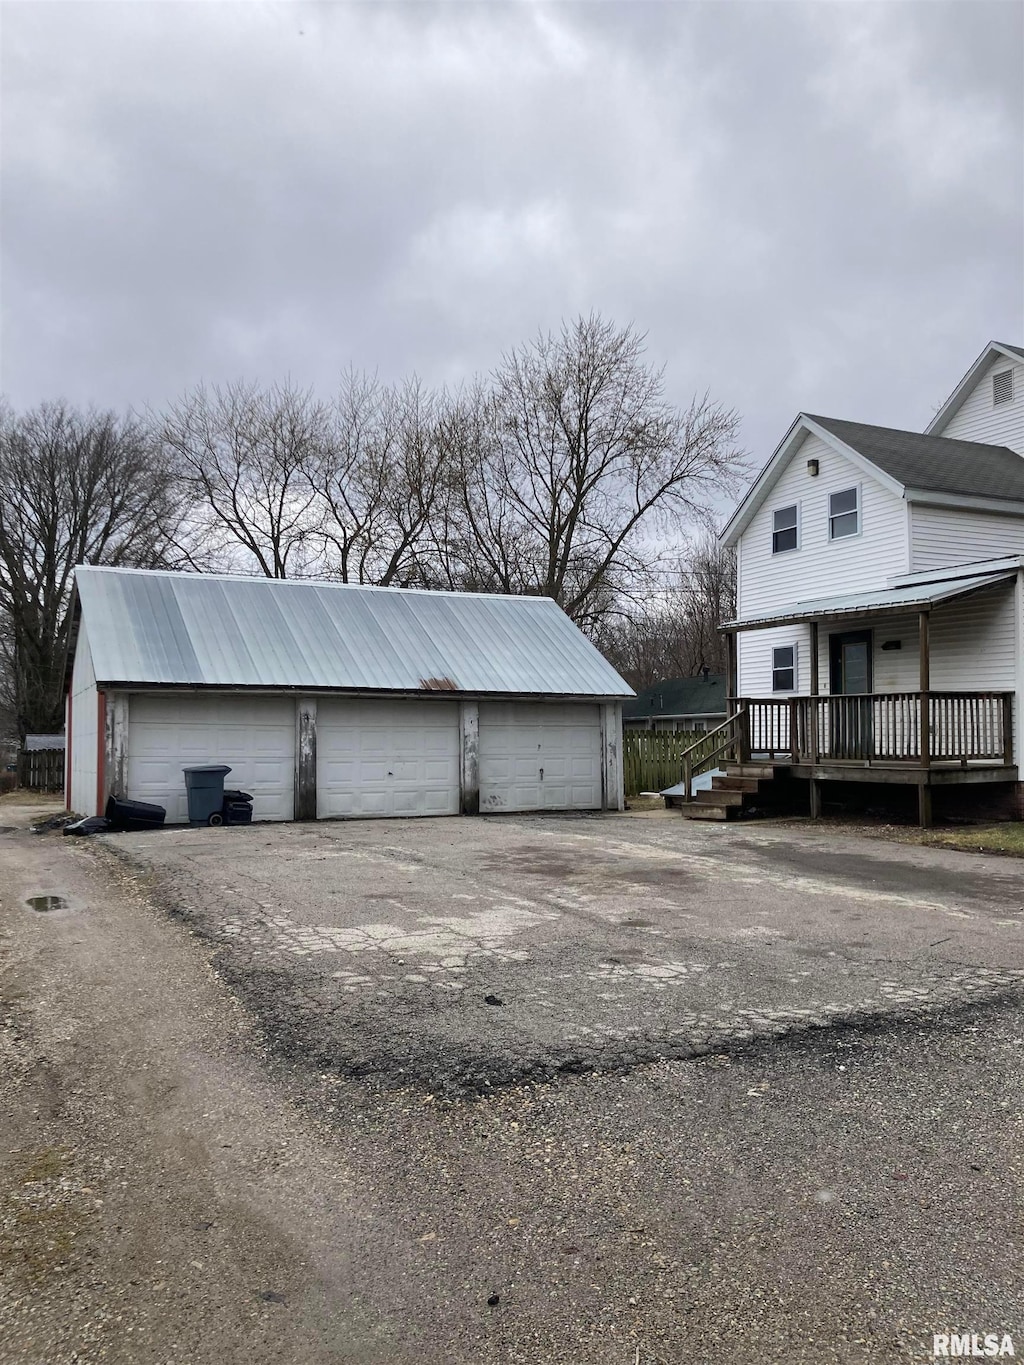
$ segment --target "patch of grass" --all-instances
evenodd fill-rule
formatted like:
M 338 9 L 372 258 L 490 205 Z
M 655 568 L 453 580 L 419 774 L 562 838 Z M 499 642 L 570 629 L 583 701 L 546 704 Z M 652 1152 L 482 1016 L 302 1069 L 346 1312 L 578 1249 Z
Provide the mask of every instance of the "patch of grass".
M 917 842 L 927 846 L 936 846 L 968 851 L 1005 854 L 1024 858 L 1024 823 L 1005 822 L 994 825 L 919 831 Z
M 804 816 L 785 816 L 775 824 L 793 824 L 813 832 L 825 829 L 917 846 L 945 848 L 953 850 L 1024 857 L 1024 822 L 1007 821 L 984 825 L 950 825 L 924 830 L 914 824 L 892 824 L 854 814 L 844 815 L 829 815 L 817 821 Z

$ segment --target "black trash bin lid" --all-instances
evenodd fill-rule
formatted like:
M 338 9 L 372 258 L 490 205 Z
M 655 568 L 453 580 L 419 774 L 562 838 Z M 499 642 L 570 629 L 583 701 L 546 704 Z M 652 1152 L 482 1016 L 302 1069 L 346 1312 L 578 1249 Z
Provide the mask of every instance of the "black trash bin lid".
M 232 771 L 231 766 L 221 765 L 192 765 L 183 767 L 182 771 L 187 774 L 192 773 L 226 774 Z

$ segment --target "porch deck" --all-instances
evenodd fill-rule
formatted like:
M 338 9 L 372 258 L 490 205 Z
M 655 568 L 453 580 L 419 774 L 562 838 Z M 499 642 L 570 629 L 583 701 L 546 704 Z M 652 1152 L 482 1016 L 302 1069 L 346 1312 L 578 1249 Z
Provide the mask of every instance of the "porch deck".
M 821 782 L 830 781 L 916 785 L 921 824 L 931 824 L 931 789 L 938 786 L 1018 781 L 1018 771 L 1013 759 L 1013 692 L 935 692 L 931 691 L 730 699 L 730 717 L 720 729 L 716 758 L 762 780 L 781 772 L 808 782 L 811 815 L 821 814 Z M 693 768 L 684 754 L 684 781 L 688 792 Z M 704 802 L 714 802 L 713 792 Z

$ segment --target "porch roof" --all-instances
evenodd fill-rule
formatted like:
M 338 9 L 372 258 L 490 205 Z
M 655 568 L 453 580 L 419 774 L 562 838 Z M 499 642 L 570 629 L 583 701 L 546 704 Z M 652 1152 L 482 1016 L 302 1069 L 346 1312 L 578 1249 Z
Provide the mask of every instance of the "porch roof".
M 939 603 L 961 597 L 1015 577 L 1016 569 L 951 581 L 861 592 L 840 596 L 799 601 L 790 610 L 736 620 L 722 624 L 721 630 L 729 632 L 762 629 L 784 624 L 815 620 L 888 615 L 925 610 Z

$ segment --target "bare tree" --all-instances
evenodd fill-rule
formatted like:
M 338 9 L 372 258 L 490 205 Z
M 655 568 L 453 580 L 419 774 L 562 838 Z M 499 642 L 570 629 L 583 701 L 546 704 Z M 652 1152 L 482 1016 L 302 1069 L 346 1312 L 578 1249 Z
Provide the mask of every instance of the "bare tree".
M 704 669 L 717 674 L 726 672 L 725 640 L 718 627 L 736 614 L 736 574 L 734 553 L 722 547 L 711 528 L 689 542 L 671 579 L 645 601 L 623 604 L 603 622 L 598 639 L 600 647 L 632 686 L 639 689 L 666 678 L 698 676 Z
M 242 565 L 268 577 L 281 578 L 311 568 L 320 512 L 311 474 L 321 458 L 327 434 L 327 410 L 307 391 L 299 391 L 289 383 L 262 389 L 252 383 L 235 383 L 223 388 L 198 386 L 170 407 L 158 420 L 165 454 L 204 521 L 212 545 L 227 550 L 228 562 L 237 562 L 238 549 L 244 551 Z
M 448 570 L 448 577 L 506 592 L 550 595 L 581 625 L 593 628 L 608 603 L 645 572 L 661 552 L 656 540 L 703 513 L 710 497 L 731 484 L 740 462 L 735 443 L 738 418 L 703 395 L 681 413 L 665 399 L 663 373 L 644 362 L 644 337 L 593 314 L 564 325 L 559 336 L 544 335 L 506 354 L 489 385 L 478 384 L 460 397 L 445 427 L 461 480 L 458 514 L 445 541 L 450 560 L 460 554 L 465 562 Z
M 83 563 L 162 567 L 176 565 L 188 556 L 181 533 L 187 522 L 186 507 L 170 473 L 163 467 L 150 431 L 136 418 L 92 411 L 84 413 L 57 401 L 18 416 L 7 404 L 0 407 L 0 619 L 6 620 L 8 684 L 20 734 L 58 731 L 63 725 L 62 679 L 66 642 L 66 615 L 74 567 Z
M 680 676 L 694 676 L 705 668 L 714 673 L 724 673 L 726 666 L 725 640 L 719 629 L 722 623 L 733 618 L 736 612 L 736 565 L 734 552 L 722 546 L 714 533 L 709 531 L 690 544 L 680 564 L 678 594 L 678 614 L 681 620 L 677 658 Z
M 438 400 L 415 378 L 399 386 L 383 386 L 375 379 L 351 372 L 344 376 L 328 422 L 328 433 L 313 481 L 321 508 L 320 533 L 327 571 L 345 582 L 406 585 L 433 581 L 435 574 L 429 560 L 429 533 L 440 508 L 447 481 L 447 463 L 438 437 Z

